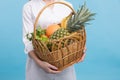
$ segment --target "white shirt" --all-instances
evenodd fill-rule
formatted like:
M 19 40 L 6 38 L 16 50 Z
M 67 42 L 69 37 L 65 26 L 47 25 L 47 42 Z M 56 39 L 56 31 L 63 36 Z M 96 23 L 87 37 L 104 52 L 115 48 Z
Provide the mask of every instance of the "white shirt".
M 30 1 L 24 5 L 23 10 L 23 41 L 25 45 L 25 53 L 29 53 L 32 49 L 33 51 L 33 46 L 31 41 L 30 41 L 26 38 L 26 34 L 32 33 L 33 31 L 34 25 L 33 27 L 36 17 L 41 9 L 46 5 L 44 1 L 40 0 L 33 0 L 31 1 Z M 49 8 L 49 7 L 44 10 L 41 15 L 39 19 L 38 26 L 39 24 L 42 28 L 46 29 L 44 28 L 47 28 L 48 25 L 55 23 L 60 23 L 62 19 L 70 14 L 71 12 L 70 8 L 69 8 L 66 6 L 62 4 L 55 4 L 52 10 Z M 63 1 L 66 3 L 67 3 L 71 5 L 70 3 Z

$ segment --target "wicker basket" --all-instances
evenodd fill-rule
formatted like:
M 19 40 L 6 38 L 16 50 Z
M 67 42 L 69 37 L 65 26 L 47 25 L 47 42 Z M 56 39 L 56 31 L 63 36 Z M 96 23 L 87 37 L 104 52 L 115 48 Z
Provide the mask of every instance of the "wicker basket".
M 39 13 L 36 19 L 34 26 L 34 36 L 32 40 L 36 55 L 40 58 L 39 59 L 47 62 L 57 67 L 59 69 L 57 70 L 62 70 L 75 63 L 82 57 L 84 48 L 85 47 L 86 39 L 86 33 L 84 28 L 77 32 L 73 33 L 69 36 L 67 36 L 63 38 L 57 40 L 49 41 L 50 45 L 51 43 L 52 50 L 50 51 L 46 45 L 39 40 L 36 39 L 36 28 L 38 21 L 39 18 L 43 11 L 49 6 L 55 4 L 62 4 L 68 6 L 73 12 L 74 13 L 73 7 L 72 9 L 68 4 L 61 2 L 55 2 L 53 3 L 52 3 L 44 7 Z

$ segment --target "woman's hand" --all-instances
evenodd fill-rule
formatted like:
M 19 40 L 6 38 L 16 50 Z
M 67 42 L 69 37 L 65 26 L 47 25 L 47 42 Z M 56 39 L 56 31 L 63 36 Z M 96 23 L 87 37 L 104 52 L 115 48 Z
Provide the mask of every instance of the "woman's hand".
M 35 50 L 31 51 L 28 53 L 31 58 L 35 61 L 38 66 L 42 68 L 42 69 L 48 73 L 56 74 L 61 72 L 62 71 L 58 71 L 58 69 L 54 66 L 44 61 L 42 61 L 39 59 L 38 58 L 34 52 L 34 51 Z
M 56 74 L 61 72 L 62 71 L 58 71 L 58 68 L 44 61 L 38 60 L 37 63 L 42 69 L 48 73 Z
M 86 53 L 85 55 L 86 50 L 86 46 L 85 49 L 84 49 L 82 57 L 77 61 L 78 62 L 76 63 L 81 62 L 84 60 Z

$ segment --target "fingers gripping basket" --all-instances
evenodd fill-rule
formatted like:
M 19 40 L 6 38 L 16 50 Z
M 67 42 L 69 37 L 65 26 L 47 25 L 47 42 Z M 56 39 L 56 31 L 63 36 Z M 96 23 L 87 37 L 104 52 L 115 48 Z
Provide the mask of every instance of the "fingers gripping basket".
M 75 63 L 82 57 L 84 48 L 85 47 L 86 37 L 85 29 L 81 29 L 80 31 L 73 33 L 69 36 L 67 36 L 63 38 L 61 38 L 57 40 L 50 41 L 48 42 L 51 46 L 52 50 L 51 48 L 51 52 L 46 45 L 47 44 L 45 44 L 39 40 L 36 39 L 36 28 L 38 21 L 39 18 L 43 11 L 49 6 L 55 4 L 62 4 L 68 6 L 73 12 L 74 14 L 74 10 L 67 4 L 62 2 L 55 2 L 53 3 L 52 3 L 44 7 L 39 13 L 36 19 L 34 26 L 34 36 L 32 40 L 36 55 L 38 56 L 38 58 L 51 64 L 55 66 L 60 70 L 62 70 L 71 65 Z

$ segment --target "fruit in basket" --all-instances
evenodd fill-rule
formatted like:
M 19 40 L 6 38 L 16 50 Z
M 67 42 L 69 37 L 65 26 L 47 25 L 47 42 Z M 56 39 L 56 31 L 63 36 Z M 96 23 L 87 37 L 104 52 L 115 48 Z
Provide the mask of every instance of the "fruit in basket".
M 43 36 L 36 36 L 36 39 L 41 41 L 42 42 L 46 43 L 50 40 L 49 39 L 46 35 L 41 35 Z
M 46 42 L 50 39 L 45 35 L 46 31 L 47 30 L 43 29 L 39 26 L 36 30 L 36 39 L 39 40 L 43 42 Z M 34 36 L 33 33 L 30 33 L 26 35 L 27 39 L 30 41 L 31 41 L 33 36 Z
M 50 36 L 50 39 L 57 39 L 61 38 L 65 36 L 68 36 L 70 34 L 67 29 L 63 28 L 61 28 L 59 29 Z
M 72 15 L 68 21 L 66 29 L 70 32 L 74 32 L 83 28 L 84 28 L 85 23 L 86 24 L 89 24 L 88 21 L 93 20 L 94 20 L 93 15 L 94 17 L 95 13 L 91 13 L 89 9 L 87 8 L 85 4 L 81 6 L 73 16 Z
M 44 34 L 46 34 L 46 30 L 41 28 L 42 27 L 38 27 L 36 30 L 36 39 L 42 41 L 42 42 L 46 42 L 50 39 Z
M 39 26 L 36 30 L 36 36 L 41 37 L 43 35 L 45 35 L 46 31 L 47 30 L 43 29 Z
M 46 30 L 46 34 L 48 37 L 52 35 L 55 31 L 56 31 L 61 27 L 57 24 L 52 24 L 48 26 Z
M 46 35 L 42 35 L 41 37 L 41 41 L 47 43 L 49 39 Z
M 67 24 L 66 28 L 61 28 L 54 32 L 50 37 L 50 39 L 57 39 L 62 37 L 67 36 L 72 33 L 77 31 L 85 27 L 83 25 L 87 24 L 88 21 L 93 20 L 92 16 L 96 15 L 95 14 L 90 12 L 88 8 L 87 8 L 85 4 L 81 6 L 77 11 L 77 13 L 76 13 L 70 17 L 68 21 L 67 20 Z
M 61 24 L 60 24 L 62 28 L 66 28 L 67 24 L 67 22 L 71 16 L 73 14 L 71 14 L 66 17 L 62 19 Z

